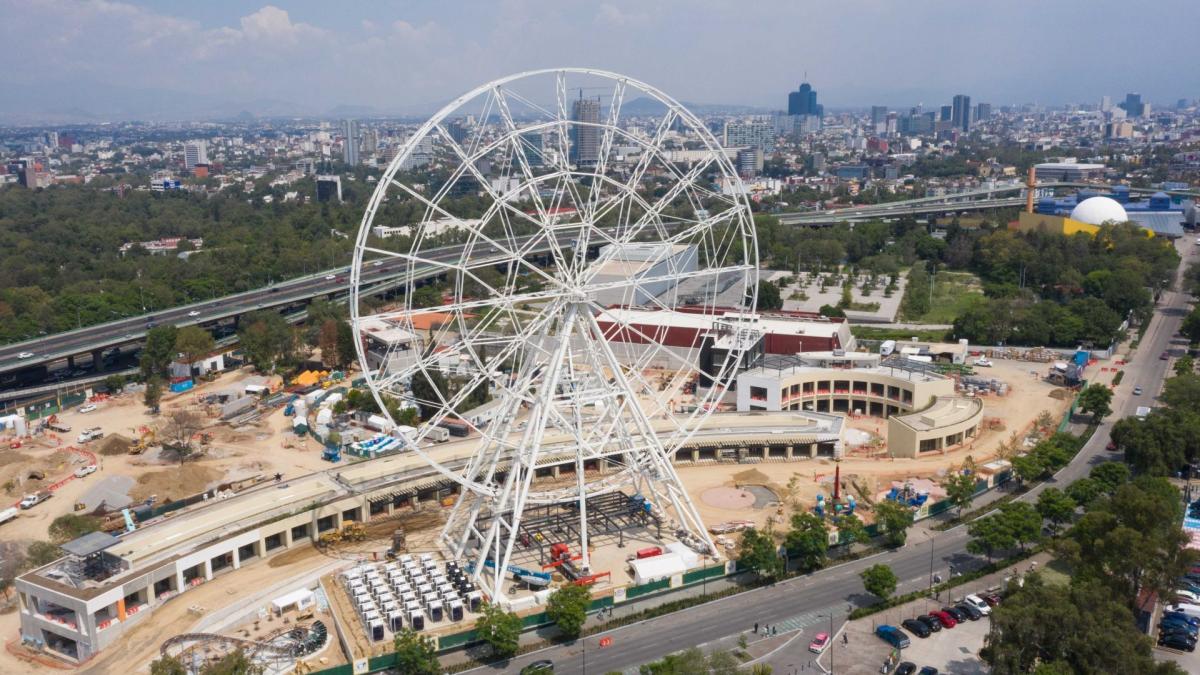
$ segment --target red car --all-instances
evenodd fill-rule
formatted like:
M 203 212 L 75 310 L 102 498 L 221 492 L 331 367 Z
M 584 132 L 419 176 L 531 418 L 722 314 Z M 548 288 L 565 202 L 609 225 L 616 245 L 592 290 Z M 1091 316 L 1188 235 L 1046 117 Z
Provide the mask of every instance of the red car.
M 936 618 L 946 629 L 954 628 L 958 622 L 948 613 L 943 611 L 936 611 L 930 612 L 929 616 Z
M 1000 604 L 1001 600 L 1000 596 L 998 594 L 989 592 L 990 593 L 985 593 L 979 595 L 989 606 L 994 607 Z

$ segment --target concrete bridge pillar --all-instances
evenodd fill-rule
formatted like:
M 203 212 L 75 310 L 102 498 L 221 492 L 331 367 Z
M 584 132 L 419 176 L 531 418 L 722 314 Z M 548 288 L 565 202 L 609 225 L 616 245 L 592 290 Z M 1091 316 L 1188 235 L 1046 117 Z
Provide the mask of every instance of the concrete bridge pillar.
M 91 352 L 92 365 L 91 369 L 95 372 L 99 372 L 103 370 L 103 350 L 98 349 Z

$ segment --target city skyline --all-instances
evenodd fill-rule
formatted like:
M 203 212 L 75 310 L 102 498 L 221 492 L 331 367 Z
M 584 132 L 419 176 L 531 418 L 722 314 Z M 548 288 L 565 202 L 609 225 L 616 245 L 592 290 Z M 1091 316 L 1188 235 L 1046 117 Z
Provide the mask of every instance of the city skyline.
M 869 2 L 836 14 L 784 3 L 760 7 L 752 16 L 722 1 L 702 3 L 686 23 L 678 20 L 684 6 L 672 1 L 645 8 L 629 2 L 611 2 L 585 8 L 545 2 L 480 3 L 465 13 L 431 3 L 379 4 L 342 12 L 314 2 L 288 3 L 287 7 L 226 2 L 168 8 L 128 3 L 0 0 L 0 37 L 9 47 L 10 65 L 0 77 L 0 87 L 13 94 L 0 103 L 0 122 L 210 119 L 246 111 L 259 116 L 322 115 L 424 115 L 465 90 L 478 78 L 564 64 L 581 65 L 620 72 L 669 89 L 681 100 L 708 105 L 740 105 L 770 110 L 787 109 L 786 94 L 804 80 L 811 82 L 828 110 L 941 103 L 962 92 L 996 104 L 1098 102 L 1103 95 L 1120 101 L 1126 92 L 1140 92 L 1147 102 L 1162 104 L 1200 95 L 1200 77 L 1193 69 L 1172 67 L 1186 61 L 1187 28 L 1200 18 L 1200 7 L 1181 1 L 1165 2 L 1157 14 L 1134 13 L 1112 22 L 1124 6 L 1117 3 L 1059 3 L 1039 9 L 1039 22 L 1031 23 L 1010 7 L 969 6 L 929 3 L 915 7 Z M 1087 59 L 1055 59 L 1055 70 L 1046 69 L 1046 50 L 1096 51 Z M 1156 36 L 1118 53 L 1104 47 L 1146 33 Z M 1070 24 L 1078 43 L 1062 40 L 1061 26 Z M 523 33 L 537 33 L 539 40 L 512 39 Z M 1040 48 L 1005 49 L 1017 41 Z M 899 59 L 920 67 L 890 68 Z M 999 60 L 987 49 L 1010 52 Z

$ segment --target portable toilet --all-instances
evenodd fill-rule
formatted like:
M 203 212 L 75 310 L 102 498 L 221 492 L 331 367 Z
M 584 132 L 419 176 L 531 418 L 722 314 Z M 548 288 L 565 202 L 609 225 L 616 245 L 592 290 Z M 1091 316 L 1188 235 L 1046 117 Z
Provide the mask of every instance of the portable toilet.
M 479 591 L 470 591 L 467 596 L 468 605 L 472 613 L 477 613 L 479 610 L 482 603 L 482 593 Z
M 382 619 L 373 619 L 368 625 L 368 633 L 372 641 L 382 641 L 384 638 L 384 623 Z
M 449 610 L 450 620 L 455 622 L 463 620 L 464 615 L 464 607 L 462 602 L 458 600 L 454 600 L 449 603 Z
M 399 610 L 388 614 L 388 621 L 389 629 L 394 633 L 399 632 L 403 627 L 403 615 Z
M 444 610 L 443 603 L 440 600 L 427 603 L 427 607 L 428 613 L 431 621 L 438 622 L 442 620 L 444 615 Z
M 425 625 L 425 621 L 422 612 L 418 610 L 409 611 L 409 626 L 415 631 L 420 631 L 424 629 Z

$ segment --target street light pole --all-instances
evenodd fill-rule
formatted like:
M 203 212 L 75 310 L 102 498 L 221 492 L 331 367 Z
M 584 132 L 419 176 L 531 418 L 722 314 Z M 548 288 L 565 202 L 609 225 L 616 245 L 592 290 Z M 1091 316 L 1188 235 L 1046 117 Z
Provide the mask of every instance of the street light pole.
M 834 671 L 834 657 L 835 641 L 833 635 L 833 612 L 831 611 L 829 616 L 830 622 L 829 636 L 830 646 L 830 675 L 833 675 Z
M 930 555 L 929 589 L 930 596 L 933 591 L 932 590 L 934 573 L 935 536 L 931 532 L 927 532 L 927 536 L 929 536 L 931 546 Z

